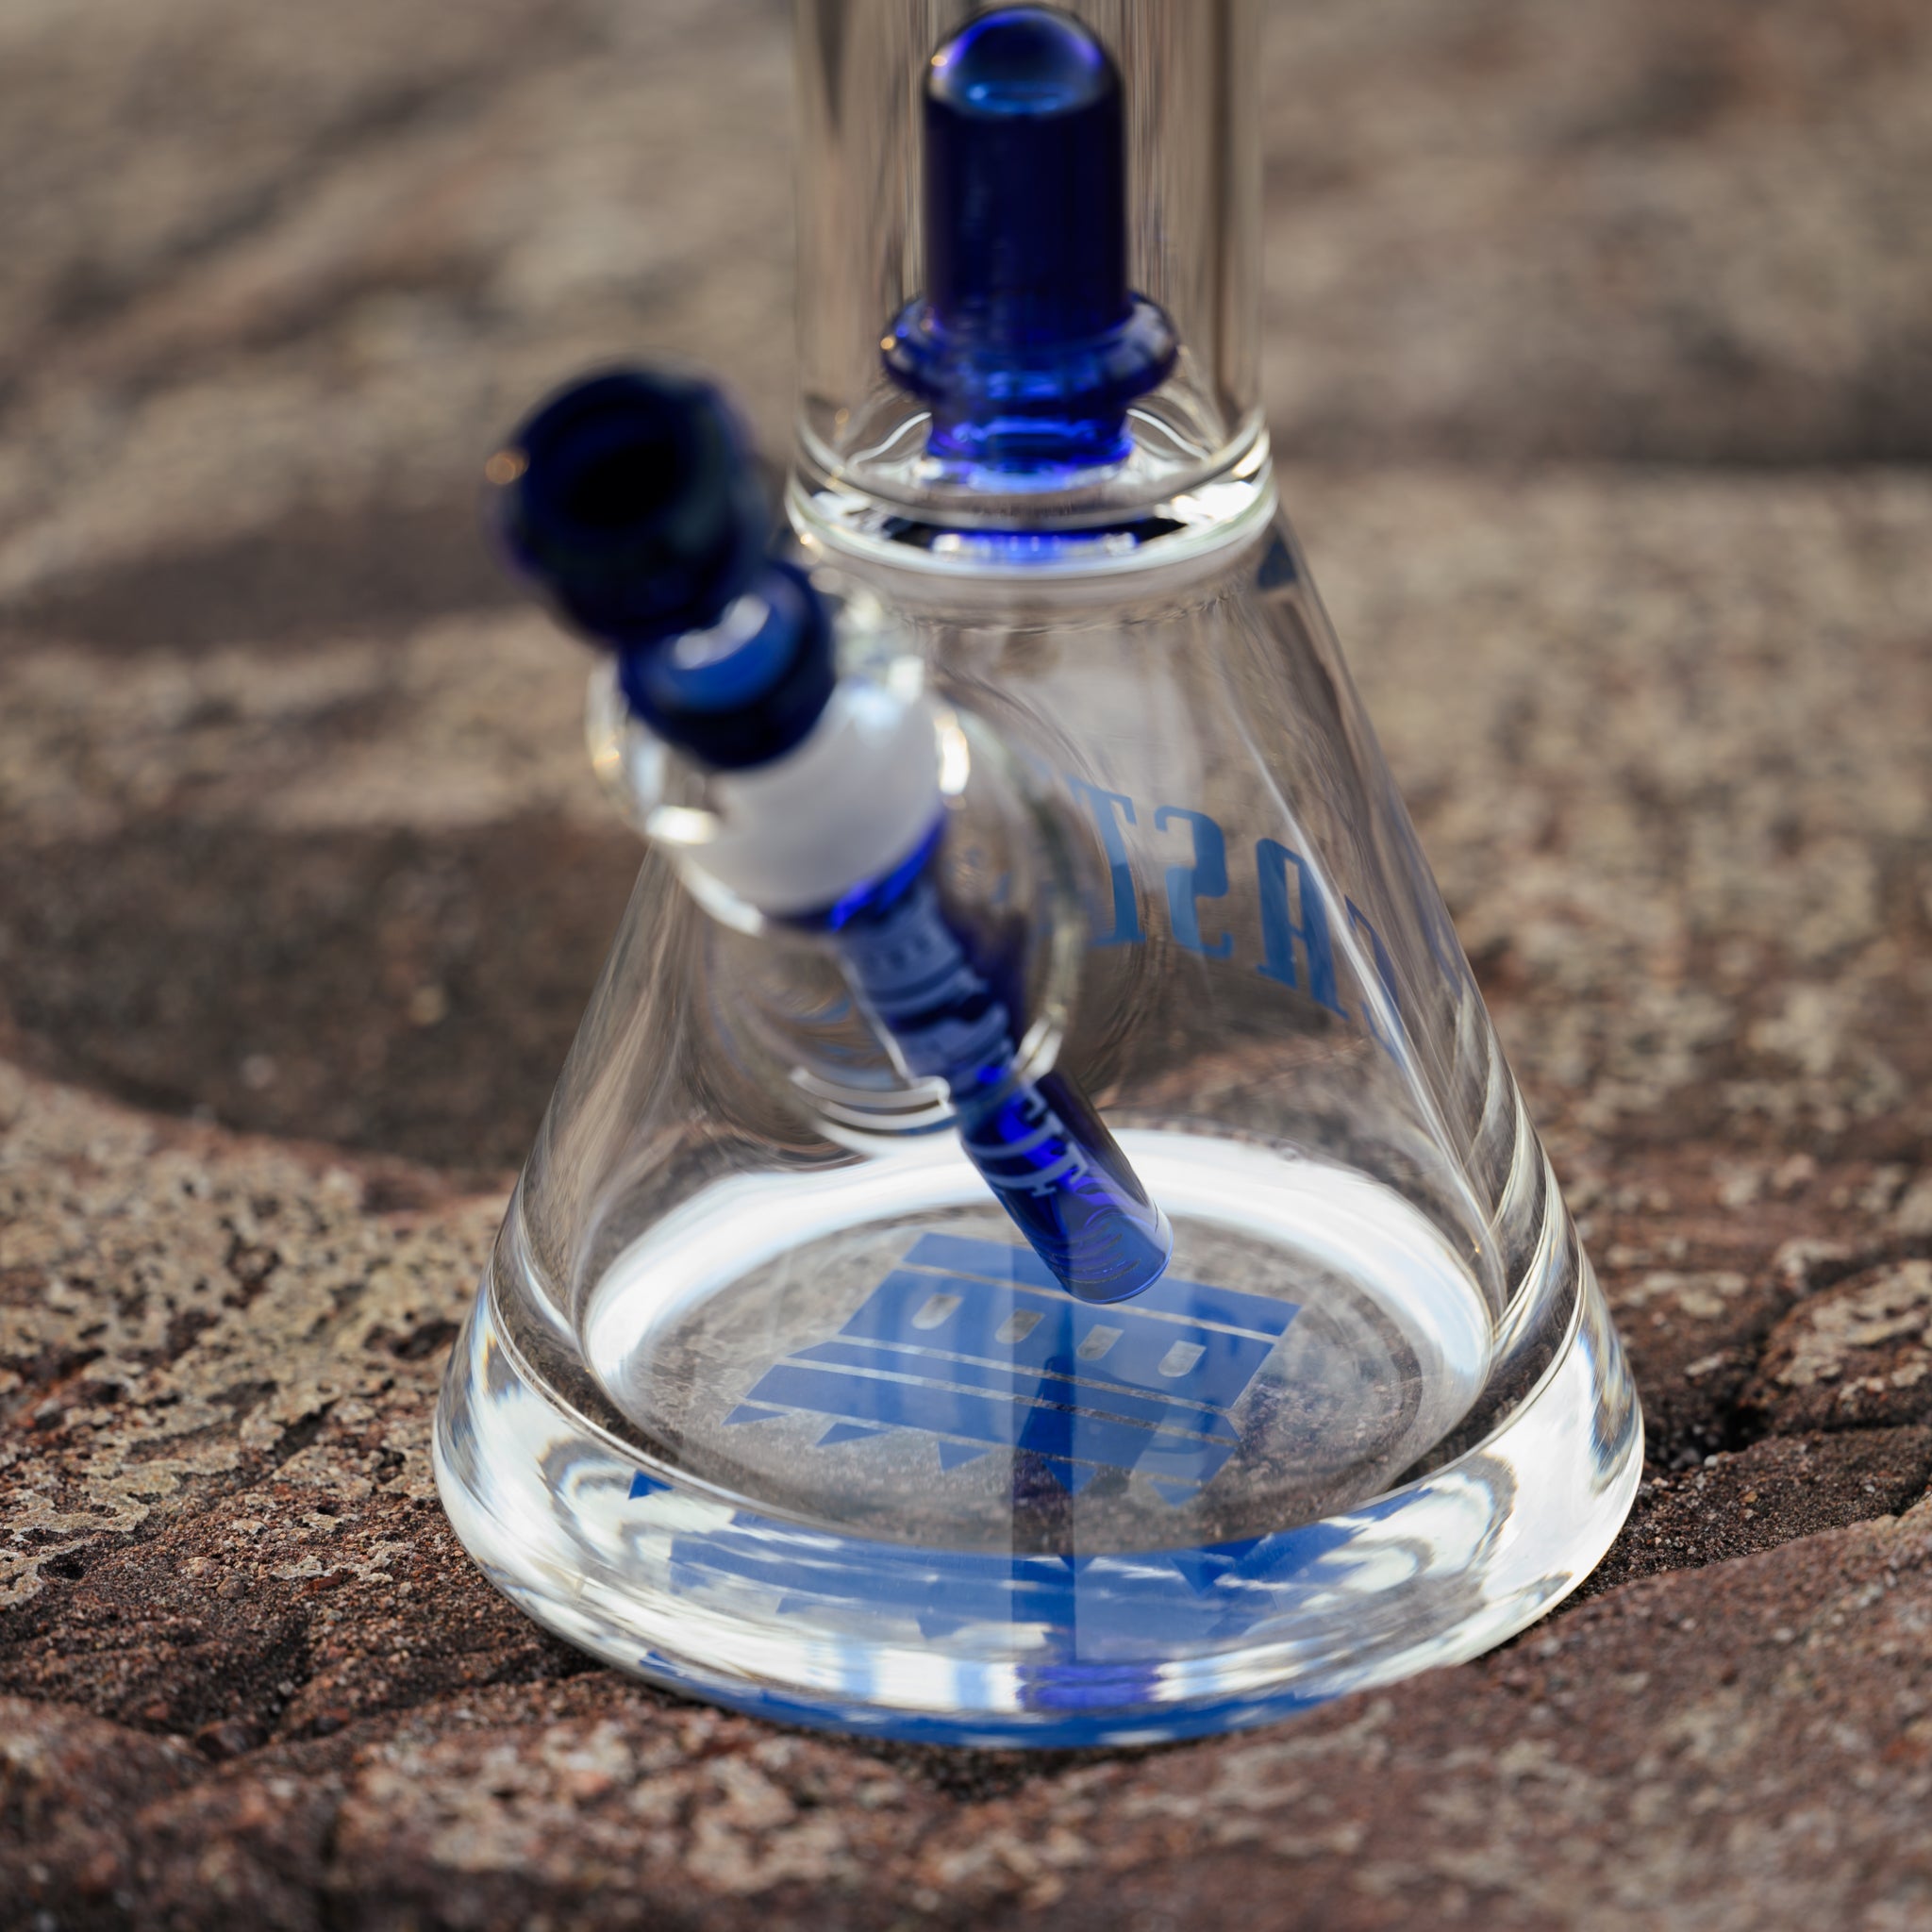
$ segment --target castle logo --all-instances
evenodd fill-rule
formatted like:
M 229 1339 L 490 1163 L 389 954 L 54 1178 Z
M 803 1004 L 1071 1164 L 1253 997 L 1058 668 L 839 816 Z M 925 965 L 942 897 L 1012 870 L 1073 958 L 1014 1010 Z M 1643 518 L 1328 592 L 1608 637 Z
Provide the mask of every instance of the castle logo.
M 1295 1304 L 1165 1276 L 1124 1304 L 1094 1305 L 1069 1296 L 1031 1251 L 994 1241 L 929 1233 L 920 1239 L 832 1339 L 798 1351 L 767 1370 L 725 1422 L 744 1425 L 801 1412 L 828 1419 L 820 1448 L 905 1431 L 933 1440 L 941 1470 L 952 1470 L 1003 1449 L 1037 1457 L 1048 1474 L 1074 1493 L 1108 1468 L 1139 1474 L 1171 1505 L 1186 1502 L 1215 1476 L 1240 1442 L 1230 1415 L 1297 1312 Z

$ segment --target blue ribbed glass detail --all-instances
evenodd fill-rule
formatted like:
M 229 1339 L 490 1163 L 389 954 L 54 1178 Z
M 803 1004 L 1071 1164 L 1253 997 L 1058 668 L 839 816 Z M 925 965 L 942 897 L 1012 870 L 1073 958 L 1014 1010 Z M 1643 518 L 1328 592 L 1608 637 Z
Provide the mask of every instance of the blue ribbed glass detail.
M 1173 1231 L 1097 1115 L 1070 1081 L 1052 1072 L 1033 1081 L 1016 1076 L 1019 1045 L 1015 1003 L 1003 994 L 998 969 L 974 958 L 976 949 L 942 904 L 935 874 L 943 822 L 899 868 L 804 922 L 831 936 L 855 993 L 916 1076 L 942 1078 L 953 1102 L 962 1149 L 1056 1281 L 1080 1300 L 1108 1304 L 1135 1295 L 1161 1277 L 1173 1250 Z
M 619 679 L 628 704 L 659 736 L 714 769 L 741 769 L 767 763 L 794 748 L 812 730 L 831 695 L 836 677 L 831 626 L 822 601 L 802 573 L 788 565 L 774 563 L 713 629 L 620 652 Z
M 768 518 L 750 445 L 731 408 L 712 386 L 675 373 L 629 367 L 595 375 L 548 398 L 492 461 L 494 522 L 511 560 L 576 627 L 618 653 L 622 687 L 631 707 L 665 740 L 714 768 L 743 768 L 782 756 L 811 731 L 831 693 L 834 678 L 831 629 L 820 598 L 800 572 L 767 559 Z
M 1081 24 L 1050 8 L 1020 6 L 981 15 L 938 51 L 928 67 L 924 104 L 926 291 L 900 314 L 883 346 L 888 372 L 933 407 L 928 450 L 942 459 L 1008 475 L 1055 476 L 1121 460 L 1128 452 L 1124 407 L 1165 378 L 1175 358 L 1175 334 L 1164 312 L 1127 287 L 1124 110 L 1120 75 L 1106 50 Z

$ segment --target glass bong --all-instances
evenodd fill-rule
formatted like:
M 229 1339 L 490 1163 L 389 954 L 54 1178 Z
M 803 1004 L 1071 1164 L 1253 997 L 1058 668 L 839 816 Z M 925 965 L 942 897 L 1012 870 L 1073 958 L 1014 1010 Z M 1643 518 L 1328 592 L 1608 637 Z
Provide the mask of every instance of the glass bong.
M 787 551 L 773 555 L 745 437 L 718 393 L 682 375 L 608 372 L 542 407 L 490 465 L 505 544 L 571 624 L 610 648 L 591 687 L 592 760 L 646 841 L 641 873 L 451 1362 L 434 1440 L 441 1491 L 463 1542 L 510 1598 L 572 1642 L 645 1677 L 765 1715 L 935 1741 L 1058 1746 L 1154 1740 L 1234 1727 L 1483 1651 L 1542 1614 L 1601 1558 L 1633 1498 L 1642 1446 L 1635 1399 L 1603 1300 L 1276 500 L 1255 391 L 1258 184 L 1249 8 L 1237 0 L 1097 0 L 1063 10 L 906 0 L 803 0 L 803 391 Z

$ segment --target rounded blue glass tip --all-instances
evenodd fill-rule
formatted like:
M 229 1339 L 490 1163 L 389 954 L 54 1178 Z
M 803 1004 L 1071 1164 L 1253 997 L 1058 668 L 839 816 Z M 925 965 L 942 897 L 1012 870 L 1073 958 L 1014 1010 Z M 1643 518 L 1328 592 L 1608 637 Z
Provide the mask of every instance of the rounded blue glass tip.
M 924 91 L 927 300 L 945 327 L 1016 345 L 1063 342 L 1095 335 L 1121 323 L 1127 311 L 1124 112 L 1120 78 L 1106 49 L 1081 24 L 1046 8 L 1018 8 L 981 16 L 932 57 Z
M 763 568 L 770 525 L 755 461 L 736 414 L 715 387 L 679 373 L 625 367 L 573 384 L 549 397 L 489 461 L 491 519 L 514 567 L 537 585 L 579 629 L 621 650 L 710 625 L 752 585 Z
M 1035 6 L 994 10 L 974 21 L 932 58 L 929 92 L 934 99 L 969 115 L 1058 116 L 1095 106 L 1119 93 L 1119 80 L 1104 47 L 1078 21 L 1056 10 Z
M 898 318 L 883 347 L 889 373 L 933 406 L 932 452 L 998 470 L 1082 469 L 1124 457 L 1124 406 L 1160 382 L 1172 368 L 1176 341 L 1165 314 L 1128 288 L 1124 108 L 1120 74 L 1105 47 L 1080 22 L 1049 8 L 1017 6 L 981 15 L 939 49 L 930 61 L 924 94 L 925 292 Z

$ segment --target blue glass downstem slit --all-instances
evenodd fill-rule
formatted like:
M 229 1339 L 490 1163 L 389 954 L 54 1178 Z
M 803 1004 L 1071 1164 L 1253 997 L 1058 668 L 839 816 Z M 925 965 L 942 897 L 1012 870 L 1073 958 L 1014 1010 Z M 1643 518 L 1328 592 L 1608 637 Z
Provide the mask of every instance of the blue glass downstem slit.
M 887 877 L 858 889 L 807 924 L 829 935 L 853 992 L 876 1027 L 893 1041 L 909 1074 L 946 1082 L 963 1151 L 1033 1249 L 1070 1294 L 1096 1304 L 1124 1300 L 1158 1281 L 1171 1257 L 1174 1236 L 1165 1216 L 1147 1195 L 1111 1135 L 1071 1081 L 1054 1072 L 1033 1080 L 1018 1079 L 1019 1041 L 1011 1004 L 1001 994 L 997 974 L 975 962 L 974 942 L 949 919 L 937 885 L 937 863 L 945 827 L 941 823 L 908 861 Z
M 713 389 L 686 377 L 633 368 L 600 375 L 552 397 L 492 460 L 495 528 L 511 560 L 574 626 L 617 653 L 620 687 L 636 717 L 696 762 L 728 772 L 768 767 L 794 753 L 816 726 L 837 684 L 831 626 L 823 602 L 804 574 L 770 558 L 753 460 L 735 416 Z M 1091 1107 L 1064 1074 L 1021 1077 L 1019 1001 L 1003 991 L 1001 969 L 944 904 L 938 869 L 946 829 L 942 814 L 888 875 L 858 883 L 832 906 L 789 922 L 827 940 L 861 1008 L 914 1076 L 945 1082 L 964 1153 L 1042 1262 L 1070 1294 L 1092 1303 L 1124 1300 L 1160 1278 L 1172 1251 L 1172 1229 Z M 727 611 L 754 617 L 724 625 Z

